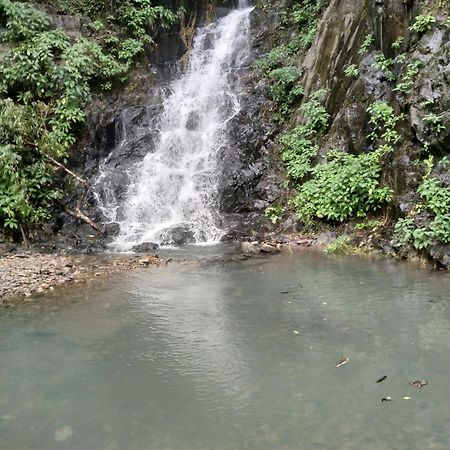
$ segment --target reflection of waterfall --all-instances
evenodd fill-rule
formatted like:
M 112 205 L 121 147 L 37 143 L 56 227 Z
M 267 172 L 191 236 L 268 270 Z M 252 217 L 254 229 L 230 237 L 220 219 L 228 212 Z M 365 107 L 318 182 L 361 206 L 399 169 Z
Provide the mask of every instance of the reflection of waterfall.
M 146 345 L 136 346 L 137 350 L 130 356 L 134 359 L 151 360 L 158 369 L 158 373 L 166 380 L 173 380 L 175 373 L 189 377 L 195 384 L 188 389 L 193 389 L 204 398 L 214 397 L 218 391 L 222 393 L 222 401 L 226 399 L 236 408 L 245 403 L 252 390 L 251 385 L 254 377 L 250 371 L 248 357 L 242 351 L 239 340 L 240 332 L 235 326 L 228 314 L 226 297 L 233 282 L 229 280 L 226 272 L 221 271 L 220 275 L 205 279 L 203 270 L 193 272 L 189 269 L 178 273 L 175 277 L 172 271 L 161 271 L 160 276 L 150 284 L 146 284 L 143 290 L 134 290 L 133 305 L 138 310 L 141 326 L 138 332 Z
M 165 100 L 160 118 L 159 133 L 155 147 L 149 151 L 143 159 L 134 166 L 129 174 L 129 185 L 122 201 L 104 192 L 97 193 L 101 208 L 109 221 L 120 224 L 120 232 L 114 244 L 118 250 L 127 250 L 137 244 L 150 241 L 165 244 L 188 242 L 215 242 L 221 237 L 220 218 L 217 212 L 217 189 L 218 171 L 217 152 L 226 142 L 227 123 L 239 110 L 238 98 L 234 88 L 233 70 L 246 61 L 249 51 L 249 18 L 250 8 L 234 11 L 217 22 L 199 30 L 194 40 L 188 68 L 185 74 L 171 84 L 169 94 Z M 101 179 L 117 175 L 105 162 Z

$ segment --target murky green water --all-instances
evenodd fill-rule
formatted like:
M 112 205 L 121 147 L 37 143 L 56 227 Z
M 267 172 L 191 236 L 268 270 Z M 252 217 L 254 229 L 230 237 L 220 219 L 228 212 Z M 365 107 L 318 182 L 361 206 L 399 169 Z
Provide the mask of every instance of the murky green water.
M 64 449 L 89 450 L 207 450 L 282 449 L 409 450 L 450 449 L 450 278 L 446 275 L 415 269 L 388 261 L 372 261 L 356 258 L 328 258 L 317 253 L 300 253 L 244 262 L 197 264 L 124 274 L 85 290 L 69 291 L 64 298 L 19 308 L 0 310 L 0 450 L 41 450 Z M 408 385 L 409 380 L 426 379 L 430 383 L 420 390 Z M 334 367 L 344 354 L 350 361 L 341 368 Z M 376 380 L 386 374 L 388 379 L 377 384 Z M 380 402 L 386 396 L 392 397 L 393 402 Z

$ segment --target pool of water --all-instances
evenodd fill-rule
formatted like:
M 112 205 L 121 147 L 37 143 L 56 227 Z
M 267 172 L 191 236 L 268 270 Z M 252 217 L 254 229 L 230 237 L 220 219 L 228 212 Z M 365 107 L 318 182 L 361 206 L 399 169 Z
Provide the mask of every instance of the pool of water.
M 389 261 L 375 261 L 352 257 L 327 257 L 318 253 L 300 252 L 241 262 L 208 262 L 206 257 L 195 262 L 123 274 L 87 287 L 72 289 L 20 307 L 0 309 L 0 449 L 5 450 L 50 450 L 55 449 L 100 450 L 177 450 L 312 449 L 379 450 L 448 449 L 450 445 L 450 279 L 447 275 L 417 269 Z M 409 385 L 408 381 L 425 379 L 430 383 L 420 390 Z M 341 368 L 334 367 L 343 356 L 349 359 Z M 383 397 L 392 397 L 392 402 L 381 402 Z M 376 383 L 385 374 L 386 380 Z

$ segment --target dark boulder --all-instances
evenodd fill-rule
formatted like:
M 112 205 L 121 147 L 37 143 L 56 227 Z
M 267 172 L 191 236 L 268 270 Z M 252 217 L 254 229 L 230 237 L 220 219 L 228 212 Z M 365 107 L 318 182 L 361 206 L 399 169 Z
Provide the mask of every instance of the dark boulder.
M 170 246 L 174 245 L 177 246 L 195 243 L 195 237 L 193 232 L 186 226 L 177 226 L 179 227 L 170 228 L 162 232 L 161 236 L 161 246 Z
M 152 242 L 145 242 L 138 245 L 132 247 L 131 251 L 135 252 L 136 253 L 149 253 L 159 248 L 159 244 Z

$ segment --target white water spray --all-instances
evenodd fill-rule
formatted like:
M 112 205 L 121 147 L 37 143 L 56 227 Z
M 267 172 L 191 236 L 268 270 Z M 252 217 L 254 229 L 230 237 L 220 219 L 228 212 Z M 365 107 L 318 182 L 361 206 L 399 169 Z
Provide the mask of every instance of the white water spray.
M 188 67 L 185 73 L 170 86 L 170 93 L 165 100 L 160 123 L 158 142 L 154 151 L 148 153 L 142 161 L 133 167 L 130 184 L 123 205 L 112 198 L 101 201 L 100 205 L 108 220 L 120 224 L 120 232 L 114 243 L 115 249 L 124 251 L 144 242 L 164 243 L 170 230 L 180 227 L 188 232 L 193 242 L 200 243 L 217 242 L 223 234 L 217 209 L 217 183 L 219 175 L 218 152 L 227 142 L 227 123 L 240 110 L 233 72 L 247 60 L 250 48 L 249 39 L 249 23 L 250 7 L 233 11 L 218 21 L 199 30 L 194 40 Z M 101 178 L 108 177 L 108 169 L 106 164 Z

